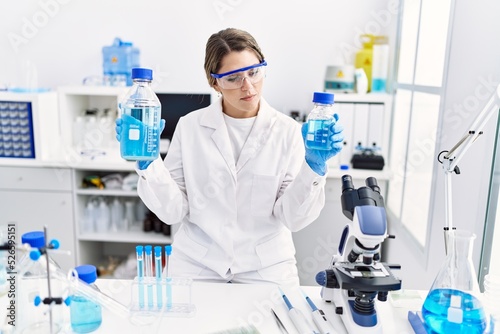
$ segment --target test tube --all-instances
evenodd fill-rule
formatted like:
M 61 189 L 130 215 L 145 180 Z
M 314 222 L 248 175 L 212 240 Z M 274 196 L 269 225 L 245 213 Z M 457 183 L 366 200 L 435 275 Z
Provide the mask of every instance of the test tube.
M 157 305 L 158 309 L 162 309 L 162 279 L 161 275 L 162 271 L 162 247 L 160 246 L 156 246 L 154 247 L 155 259 L 155 272 L 157 291 Z
M 165 267 L 166 287 L 166 301 L 167 309 L 170 309 L 172 306 L 172 295 L 171 278 L 169 275 L 169 260 L 172 250 L 172 246 L 170 245 L 166 245 L 165 248 L 165 255 L 166 263 Z
M 152 278 L 153 280 L 152 263 L 152 247 L 151 245 L 147 245 L 146 247 L 145 245 L 145 274 L 147 281 L 148 302 L 148 306 L 151 310 L 153 307 L 153 287 L 151 283 Z
M 136 246 L 137 264 L 137 272 L 139 300 L 139 308 L 142 309 L 144 308 L 144 288 L 143 284 L 144 274 L 144 269 L 143 246 Z

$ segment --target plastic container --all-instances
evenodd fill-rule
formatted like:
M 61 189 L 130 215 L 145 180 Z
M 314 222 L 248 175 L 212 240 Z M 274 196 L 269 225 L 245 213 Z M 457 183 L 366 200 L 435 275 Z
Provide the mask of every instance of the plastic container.
M 371 90 L 372 75 L 373 53 L 373 47 L 375 36 L 368 34 L 360 35 L 360 39 L 362 44 L 362 48 L 356 53 L 355 58 L 355 68 L 361 68 L 364 70 L 367 77 L 368 86 L 367 91 Z
M 64 274 L 58 265 L 49 257 L 50 291 L 49 286 L 47 267 L 47 255 L 39 253 L 45 246 L 45 240 L 44 233 L 40 231 L 34 231 L 22 235 L 22 244 L 29 244 L 30 249 L 20 261 L 19 274 L 19 290 L 18 309 L 23 311 L 18 313 L 19 317 L 16 322 L 20 333 L 59 333 L 64 326 L 63 322 L 65 309 L 63 294 L 67 286 L 64 279 Z M 47 298 L 52 298 L 54 302 L 53 306 L 46 305 Z
M 138 48 L 134 47 L 131 42 L 124 42 L 119 38 L 115 38 L 111 46 L 106 46 L 102 48 L 103 64 L 104 84 L 111 86 L 132 86 L 132 81 L 131 72 L 133 68 L 140 66 L 139 60 L 140 56 L 140 52 Z
M 70 311 L 71 327 L 74 333 L 89 333 L 98 329 L 102 322 L 102 310 L 100 304 L 88 299 L 85 295 L 76 291 L 71 295 Z M 95 282 L 97 278 L 96 267 L 92 265 L 82 265 L 75 268 L 78 278 L 95 290 L 100 291 L 96 285 Z
M 123 127 L 120 145 L 121 156 L 127 160 L 154 160 L 159 156 L 160 148 L 160 130 L 161 104 L 151 87 L 153 74 L 151 69 L 139 68 L 134 68 L 132 71 L 133 85 L 124 98 L 119 104 L 121 115 L 123 122 Z
M 387 82 L 389 59 L 389 46 L 387 43 L 387 38 L 384 36 L 378 36 L 375 41 L 375 43 L 373 46 L 373 58 L 371 78 L 371 93 L 385 93 L 387 89 Z
M 469 232 L 456 230 L 449 230 L 448 238 L 447 256 L 443 265 L 435 279 L 422 307 L 422 313 L 425 323 L 434 333 L 445 333 L 464 334 L 483 333 L 487 327 L 488 323 L 487 317 L 479 297 L 480 292 L 472 260 L 472 248 L 475 235 Z
M 307 117 L 308 127 L 305 144 L 308 149 L 327 150 L 331 149 L 331 125 L 335 122 L 333 106 L 334 102 L 334 93 L 319 92 L 315 92 L 313 98 L 314 108 Z

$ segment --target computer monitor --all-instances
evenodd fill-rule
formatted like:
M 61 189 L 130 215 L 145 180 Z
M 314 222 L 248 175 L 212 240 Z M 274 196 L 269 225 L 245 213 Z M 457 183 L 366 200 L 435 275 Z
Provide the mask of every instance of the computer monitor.
M 212 100 L 212 94 L 208 93 L 164 93 L 156 92 L 162 108 L 161 112 L 161 116 L 166 122 L 165 128 L 161 135 L 160 149 L 161 153 L 166 153 L 177 124 L 180 118 L 192 111 L 209 106 Z

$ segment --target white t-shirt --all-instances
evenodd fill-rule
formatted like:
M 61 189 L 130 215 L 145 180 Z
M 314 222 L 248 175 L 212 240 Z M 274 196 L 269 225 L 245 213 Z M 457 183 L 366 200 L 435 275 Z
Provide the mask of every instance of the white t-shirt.
M 250 133 L 256 118 L 257 117 L 243 118 L 234 118 L 227 115 L 223 114 L 226 125 L 231 143 L 234 158 L 235 162 L 237 162 L 243 147 Z

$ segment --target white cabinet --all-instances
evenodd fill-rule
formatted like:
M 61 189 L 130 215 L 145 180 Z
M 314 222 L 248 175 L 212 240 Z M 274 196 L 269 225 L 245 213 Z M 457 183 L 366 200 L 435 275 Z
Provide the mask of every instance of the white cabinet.
M 77 260 L 78 264 L 92 264 L 96 265 L 105 263 L 108 256 L 114 256 L 121 257 L 126 256 L 135 251 L 135 245 L 165 245 L 170 244 L 172 240 L 170 235 L 166 235 L 152 231 L 146 232 L 143 231 L 143 214 L 138 214 L 139 210 L 139 200 L 136 190 L 132 190 L 87 188 L 82 187 L 82 180 L 87 176 L 97 176 L 101 177 L 114 173 L 118 173 L 125 176 L 129 173 L 135 173 L 135 171 L 128 168 L 124 168 L 117 170 L 107 170 L 94 165 L 94 169 L 88 169 L 76 168 L 73 170 L 75 205 L 75 215 L 74 219 L 75 223 L 76 240 Z M 97 232 L 95 228 L 90 232 L 83 230 L 85 208 L 89 200 L 97 198 L 104 201 L 110 206 L 110 205 L 116 197 L 124 205 L 126 202 L 133 203 L 134 222 L 130 224 L 128 228 L 115 230 L 109 228 L 107 231 Z
M 134 246 L 139 244 L 165 245 L 171 243 L 171 237 L 163 234 L 152 232 L 142 232 L 142 217 L 136 217 L 136 221 L 129 229 L 111 230 L 104 232 L 87 232 L 82 229 L 85 207 L 89 200 L 98 197 L 109 204 L 117 197 L 122 203 L 140 201 L 136 191 L 130 191 L 110 189 L 82 188 L 82 181 L 86 175 L 103 176 L 114 173 L 126 174 L 131 173 L 135 174 L 133 162 L 127 162 L 120 157 L 119 144 L 115 138 L 115 120 L 118 114 L 118 102 L 130 87 L 110 87 L 71 86 L 58 88 L 62 139 L 65 144 L 65 162 L 72 166 L 74 197 L 74 215 L 76 258 L 77 264 L 83 264 L 88 263 L 96 265 L 105 263 L 109 256 L 125 256 L 136 251 Z
M 118 114 L 118 102 L 130 87 L 104 87 L 82 86 L 67 86 L 58 89 L 62 141 L 64 145 L 64 158 L 67 163 L 75 166 L 99 164 L 105 164 L 111 166 L 115 164 L 123 165 L 124 163 L 119 154 L 119 145 L 115 138 L 115 120 Z
M 74 237 L 72 183 L 71 170 L 70 168 L 15 167 L 0 166 L 0 225 L 6 225 L 10 223 L 15 223 L 18 242 L 20 243 L 21 235 L 29 231 L 42 230 L 46 226 L 49 240 L 58 239 L 60 243 L 60 249 L 70 251 L 70 255 L 57 254 L 53 255 L 56 261 L 66 270 L 75 266 L 76 262 Z

